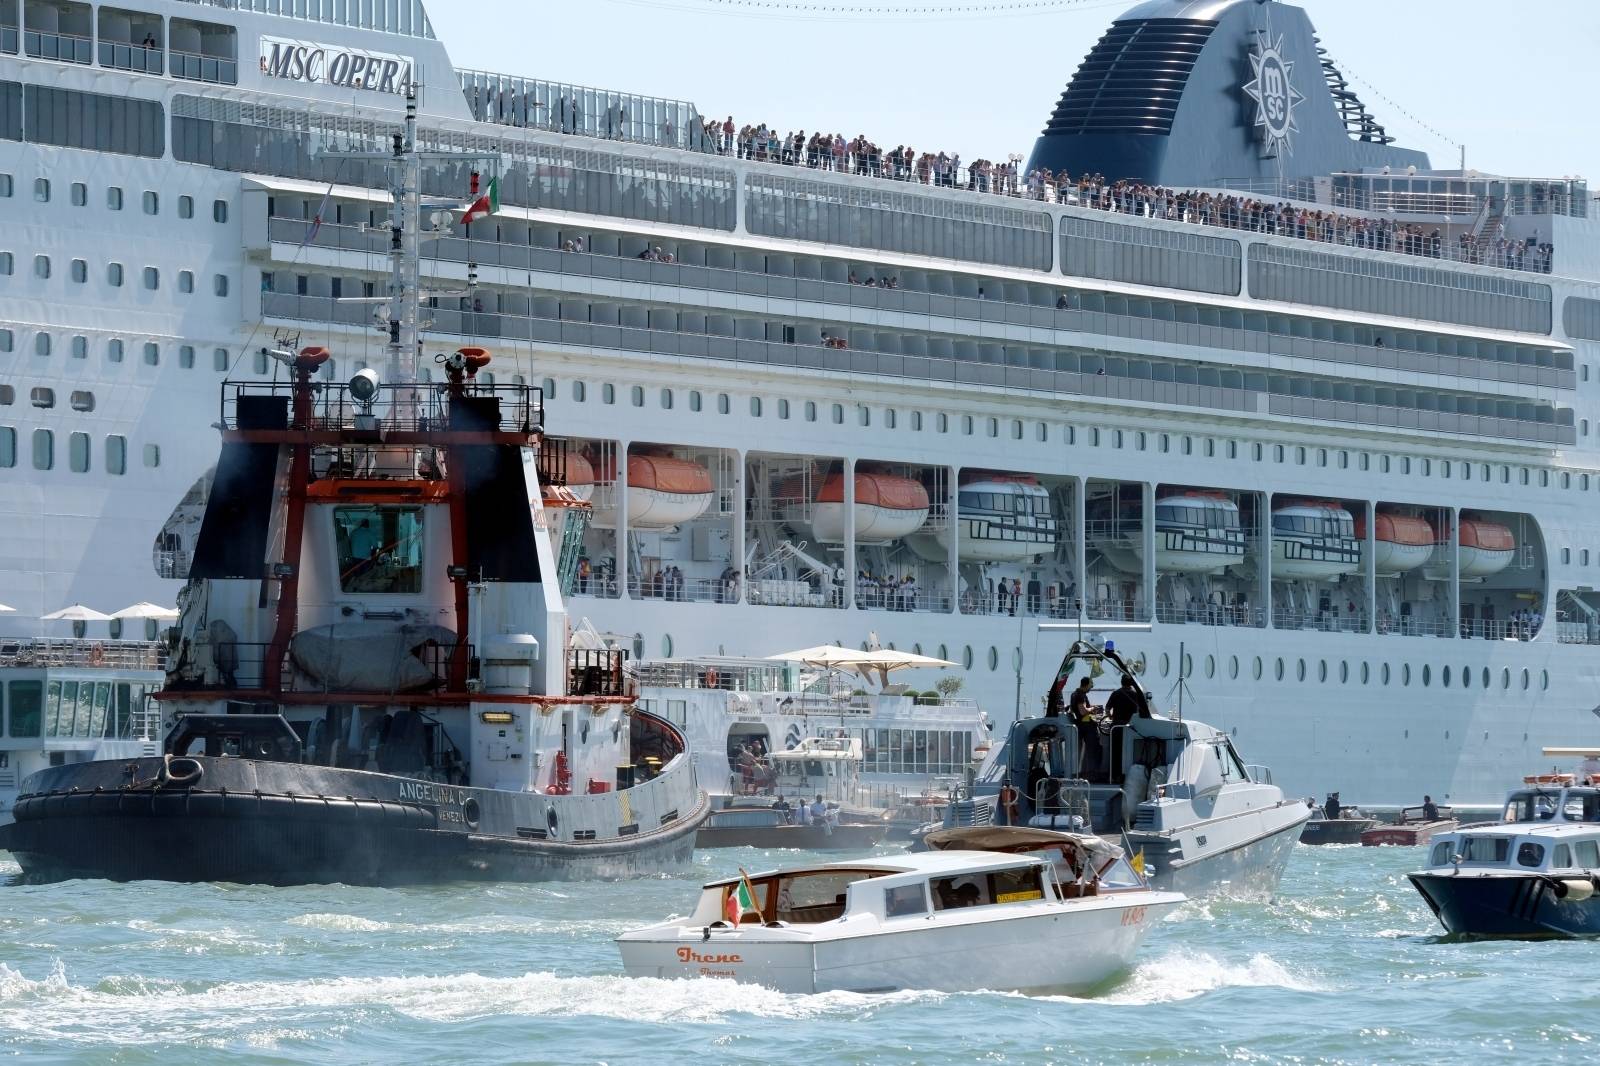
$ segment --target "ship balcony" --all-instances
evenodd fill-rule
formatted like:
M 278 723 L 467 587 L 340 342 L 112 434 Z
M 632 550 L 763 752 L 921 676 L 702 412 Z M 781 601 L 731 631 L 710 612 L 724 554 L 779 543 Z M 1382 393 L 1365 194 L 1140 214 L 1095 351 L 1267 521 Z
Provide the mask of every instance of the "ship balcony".
M 237 31 L 234 27 L 187 19 L 173 18 L 171 22 L 170 54 L 171 74 L 175 78 L 214 84 L 238 84 L 238 54 Z
M 25 667 L 91 669 L 113 671 L 144 670 L 154 671 L 165 668 L 166 647 L 161 642 L 72 638 L 42 638 L 18 640 L 0 640 L 0 669 Z
M 23 46 L 26 56 L 88 65 L 93 62 L 93 9 L 89 4 L 59 0 L 24 0 Z
M 101 6 L 98 21 L 98 54 L 100 67 L 158 75 L 164 71 L 163 24 L 161 17 L 143 12 Z
M 17 0 L 0 0 L 0 52 L 13 55 L 18 54 L 20 42 L 20 26 L 18 15 Z

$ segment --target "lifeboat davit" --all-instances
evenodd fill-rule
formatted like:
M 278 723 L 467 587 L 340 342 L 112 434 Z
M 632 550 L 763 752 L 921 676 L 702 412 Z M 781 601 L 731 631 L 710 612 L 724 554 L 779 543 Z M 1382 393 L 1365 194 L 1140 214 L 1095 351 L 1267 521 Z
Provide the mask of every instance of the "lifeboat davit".
M 1356 537 L 1353 516 L 1339 503 L 1315 501 L 1302 501 L 1277 507 L 1272 512 L 1273 537 L 1272 574 L 1273 579 L 1326 581 L 1356 572 L 1360 567 L 1360 541 Z
M 958 491 L 959 559 L 964 562 L 1018 562 L 1053 551 L 1060 530 L 1051 508 L 1048 491 L 1030 474 L 984 473 L 964 476 Z M 919 556 L 941 562 L 948 552 L 950 532 L 948 527 L 930 535 L 920 535 L 908 541 Z
M 1481 578 L 1496 574 L 1505 569 L 1511 562 L 1516 550 L 1515 536 L 1505 524 L 1485 520 L 1463 518 L 1459 523 L 1459 575 L 1463 578 Z
M 883 544 L 903 539 L 924 525 L 929 514 L 930 502 L 926 488 L 916 480 L 894 475 L 858 471 L 855 475 L 854 502 L 855 539 L 858 544 Z M 820 542 L 842 543 L 845 538 L 844 476 L 836 472 L 825 479 L 816 495 L 810 522 L 813 535 Z
M 630 529 L 662 529 L 674 527 L 698 518 L 709 509 L 715 491 L 710 472 L 697 462 L 672 456 L 634 453 L 629 455 L 627 465 L 627 523 Z M 612 529 L 615 525 L 616 495 L 621 489 L 613 484 L 597 494 L 593 525 Z M 604 466 L 596 472 L 600 482 L 614 481 L 614 473 Z
M 1375 517 L 1373 534 L 1374 546 L 1374 572 L 1378 575 L 1390 575 L 1408 572 L 1426 563 L 1436 548 L 1436 535 L 1430 523 L 1421 516 L 1379 511 Z M 1361 541 L 1364 552 L 1367 534 L 1364 515 L 1355 519 L 1355 536 Z

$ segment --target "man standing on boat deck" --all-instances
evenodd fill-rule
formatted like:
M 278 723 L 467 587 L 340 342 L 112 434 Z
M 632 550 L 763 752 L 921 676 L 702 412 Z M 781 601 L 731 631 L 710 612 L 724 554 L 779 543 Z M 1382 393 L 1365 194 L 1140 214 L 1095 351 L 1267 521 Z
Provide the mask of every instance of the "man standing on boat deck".
M 1081 760 L 1078 770 L 1079 776 L 1087 776 L 1090 772 L 1099 770 L 1102 760 L 1102 745 L 1098 718 L 1090 697 L 1093 684 L 1092 678 L 1086 675 L 1082 679 L 1070 698 L 1070 716 L 1076 728 L 1077 738 L 1081 747 Z
M 1107 700 L 1106 709 L 1114 726 L 1128 725 L 1135 717 L 1150 717 L 1150 711 L 1131 674 L 1124 674 L 1121 679 L 1120 687 Z

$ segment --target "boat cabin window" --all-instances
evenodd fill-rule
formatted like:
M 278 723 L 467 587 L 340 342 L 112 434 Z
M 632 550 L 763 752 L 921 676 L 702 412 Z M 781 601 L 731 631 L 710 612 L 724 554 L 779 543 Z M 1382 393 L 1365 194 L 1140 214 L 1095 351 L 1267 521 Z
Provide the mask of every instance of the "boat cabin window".
M 934 879 L 930 883 L 935 910 L 946 910 L 1044 899 L 1040 867 L 1028 866 L 1015 869 Z
M 928 910 L 926 887 L 922 882 L 917 884 L 889 887 L 885 892 L 885 916 L 894 917 L 926 914 Z
M 1465 863 L 1481 863 L 1504 864 L 1508 858 L 1511 837 L 1497 837 L 1476 836 L 1460 838 L 1459 851 Z
M 422 592 L 422 508 L 413 506 L 344 506 L 333 509 L 341 591 L 349 593 L 393 594 Z
M 1453 841 L 1444 841 L 1434 845 L 1430 858 L 1430 866 L 1445 866 L 1450 865 L 1453 853 Z
M 1532 842 L 1523 842 L 1519 847 L 1517 853 L 1517 863 L 1522 866 L 1530 868 L 1539 868 L 1543 863 L 1545 852 L 1545 846 Z
M 848 886 L 853 882 L 874 876 L 882 876 L 881 872 L 853 870 L 822 870 L 797 873 L 776 878 L 777 893 L 775 919 L 784 922 L 802 924 L 820 923 L 837 919 L 844 914 Z M 764 895 L 763 910 L 768 913 Z M 758 888 L 758 893 L 764 892 L 764 888 Z
M 1571 850 L 1567 845 L 1564 844 L 1556 846 L 1552 860 L 1552 868 L 1563 869 L 1571 868 L 1572 864 Z
M 1592 840 L 1576 841 L 1573 846 L 1578 866 L 1585 869 L 1594 870 L 1600 867 L 1600 842 Z

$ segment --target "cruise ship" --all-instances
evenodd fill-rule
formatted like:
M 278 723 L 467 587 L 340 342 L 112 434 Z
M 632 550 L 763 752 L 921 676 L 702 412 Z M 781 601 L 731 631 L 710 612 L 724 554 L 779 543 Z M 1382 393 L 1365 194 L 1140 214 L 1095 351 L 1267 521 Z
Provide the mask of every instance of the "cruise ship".
M 560 563 L 573 611 L 644 659 L 757 656 L 815 643 L 890 647 L 949 659 L 991 718 L 1035 713 L 1073 630 L 1117 632 L 1158 703 L 1225 728 L 1290 791 L 1393 805 L 1431 795 L 1491 804 L 1544 747 L 1593 736 L 1600 637 L 1600 453 L 1594 368 L 1600 356 L 1600 238 L 1584 181 L 1439 169 L 1395 141 L 1355 93 L 1301 9 L 1271 0 L 1152 0 L 1115 19 L 1072 76 L 1025 165 L 1014 168 L 727 130 L 687 102 L 456 68 L 417 0 L 0 0 L 0 604 L 0 637 L 55 635 L 39 618 L 67 604 L 173 603 L 208 494 L 219 382 L 281 375 L 270 351 L 326 345 L 330 382 L 383 363 L 391 236 L 382 167 L 351 155 L 387 152 L 414 92 L 426 148 L 463 157 L 428 169 L 421 192 L 492 207 L 469 223 L 438 211 L 423 246 L 429 281 L 463 294 L 431 300 L 422 325 L 439 348 L 492 347 L 495 375 L 542 391 L 550 434 L 566 439 L 566 486 L 593 507 Z M 6 748 L 50 747 L 68 719 L 32 711 L 8 720 Z M 262 560 L 262 597 L 275 597 L 282 569 Z

